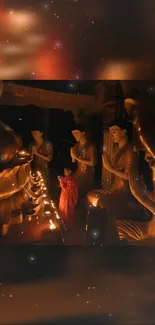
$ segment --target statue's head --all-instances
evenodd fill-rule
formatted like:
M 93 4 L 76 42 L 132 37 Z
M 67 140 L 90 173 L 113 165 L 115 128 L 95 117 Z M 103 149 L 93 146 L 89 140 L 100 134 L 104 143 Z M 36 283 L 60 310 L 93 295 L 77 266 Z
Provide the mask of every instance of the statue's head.
M 35 141 L 37 141 L 41 139 L 42 139 L 43 135 L 43 131 L 42 133 L 41 129 L 35 129 L 31 131 L 32 136 Z
M 127 134 L 127 125 L 126 121 L 122 120 L 113 120 L 109 128 L 110 133 L 113 139 L 114 143 L 119 143 L 124 139 L 126 138 Z
M 84 138 L 86 137 L 86 132 L 83 126 L 82 126 L 78 124 L 76 124 L 72 129 L 72 134 L 76 141 L 79 142 Z

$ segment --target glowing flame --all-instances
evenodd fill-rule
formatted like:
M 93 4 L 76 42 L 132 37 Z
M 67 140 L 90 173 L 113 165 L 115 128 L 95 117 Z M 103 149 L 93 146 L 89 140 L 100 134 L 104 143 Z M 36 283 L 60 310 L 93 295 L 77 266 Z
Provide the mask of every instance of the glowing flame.
M 49 220 L 50 226 L 49 224 L 49 229 L 52 230 L 56 229 L 56 227 L 52 220 Z
M 60 217 L 57 212 L 55 212 L 57 220 L 58 219 L 60 219 Z
M 47 215 L 51 215 L 51 212 L 49 211 L 45 211 L 46 216 Z
M 49 205 L 50 204 L 49 201 L 44 201 L 44 205 Z
M 93 202 L 92 201 L 92 206 L 95 207 L 97 207 L 98 200 L 97 200 Z

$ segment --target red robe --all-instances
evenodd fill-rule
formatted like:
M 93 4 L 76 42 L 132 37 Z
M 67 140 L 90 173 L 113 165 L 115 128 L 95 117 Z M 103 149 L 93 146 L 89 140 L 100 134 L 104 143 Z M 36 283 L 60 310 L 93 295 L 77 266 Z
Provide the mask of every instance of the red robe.
M 63 178 L 60 182 L 60 186 L 62 190 L 61 192 L 59 204 L 59 209 L 61 218 L 63 219 L 68 227 L 72 227 L 73 223 L 74 209 L 77 203 L 78 199 L 78 188 L 77 184 L 75 180 L 72 176 L 70 176 Z

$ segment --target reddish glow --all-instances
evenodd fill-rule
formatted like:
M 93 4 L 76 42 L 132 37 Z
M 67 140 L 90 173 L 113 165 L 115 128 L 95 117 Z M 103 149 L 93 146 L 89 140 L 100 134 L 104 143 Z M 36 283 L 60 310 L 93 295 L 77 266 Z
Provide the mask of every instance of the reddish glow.
M 35 58 L 34 63 L 34 68 L 36 79 L 40 79 L 44 80 L 53 79 L 55 80 L 60 79 L 69 79 L 69 68 L 66 61 L 67 61 L 63 52 L 59 52 L 52 50 L 46 49 Z

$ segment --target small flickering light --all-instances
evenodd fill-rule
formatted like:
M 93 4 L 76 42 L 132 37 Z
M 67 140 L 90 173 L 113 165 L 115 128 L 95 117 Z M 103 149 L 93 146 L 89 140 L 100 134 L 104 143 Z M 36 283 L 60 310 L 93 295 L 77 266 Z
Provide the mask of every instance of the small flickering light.
M 44 185 L 43 190 L 47 190 L 47 186 L 46 188 Z
M 32 217 L 30 215 L 28 218 L 28 221 L 32 221 Z
M 35 264 L 37 260 L 36 256 L 32 254 L 32 256 L 31 254 L 28 258 L 28 262 L 31 264 Z
M 47 215 L 51 215 L 51 211 L 45 211 L 46 216 Z
M 92 201 L 92 206 L 95 207 L 97 207 L 97 201 L 93 202 Z
M 43 198 L 46 198 L 48 196 L 45 194 L 43 194 Z
M 98 229 L 96 229 L 92 231 L 92 236 L 95 240 L 95 237 L 97 239 L 98 238 L 100 234 Z
M 50 226 L 49 224 L 49 229 L 52 230 L 56 229 L 56 227 L 52 220 L 49 220 Z
M 57 220 L 58 219 L 60 219 L 60 217 L 57 212 L 55 212 Z
M 45 205 L 49 205 L 50 204 L 49 201 L 44 201 L 44 203 Z

